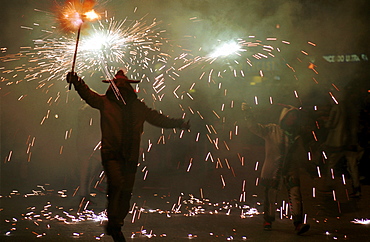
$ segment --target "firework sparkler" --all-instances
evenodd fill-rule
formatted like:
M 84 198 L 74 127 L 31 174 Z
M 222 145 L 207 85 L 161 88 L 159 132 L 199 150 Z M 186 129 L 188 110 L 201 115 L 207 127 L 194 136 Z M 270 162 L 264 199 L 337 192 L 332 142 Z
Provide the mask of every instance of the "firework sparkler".
M 29 82 L 37 79 L 39 84 L 37 90 L 44 87 L 51 88 L 54 84 L 46 85 L 46 82 L 58 79 L 66 74 L 70 69 L 70 59 L 74 59 L 72 70 L 75 68 L 82 76 L 87 75 L 92 76 L 97 73 L 101 72 L 105 74 L 105 79 L 112 79 L 111 75 L 117 71 L 116 68 L 122 69 L 126 69 L 132 73 L 130 78 L 139 80 L 145 78 L 149 84 L 152 74 L 157 75 L 153 84 L 153 90 L 157 93 L 161 92 L 166 86 L 164 81 L 167 77 L 173 80 L 179 76 L 169 60 L 172 57 L 161 49 L 166 45 L 166 39 L 161 35 L 166 31 L 159 27 L 160 22 L 155 20 L 148 22 L 143 17 L 136 20 L 117 20 L 113 17 L 103 19 L 91 24 L 89 29 L 84 30 L 83 24 L 82 29 L 85 37 L 77 40 L 63 33 L 62 37 L 53 25 L 51 30 L 45 29 L 39 29 L 43 32 L 48 32 L 47 36 L 33 40 L 34 46 L 26 47 L 22 47 L 21 52 L 17 54 L 8 55 L 1 58 L 1 62 L 16 62 L 27 61 L 28 65 L 24 69 L 24 65 L 11 69 L 7 69 L 2 72 L 10 75 L 1 82 L 7 81 L 6 85 L 18 84 L 23 81 L 21 76 L 24 74 L 23 80 Z M 35 31 L 43 26 L 37 24 L 34 28 L 23 26 L 22 28 L 28 31 L 33 30 Z M 78 25 L 70 25 L 70 31 L 78 31 L 81 21 Z M 60 21 L 64 29 L 65 22 Z M 17 79 L 16 83 L 11 79 Z M 78 56 L 77 53 L 77 44 L 78 46 Z M 68 23 L 74 22 L 70 20 Z
M 75 0 L 71 0 L 66 3 L 68 4 L 62 9 L 61 17 L 59 18 L 64 29 L 69 30 L 73 30 L 77 29 L 77 35 L 74 54 L 72 65 L 72 69 L 71 72 L 74 72 L 77 55 L 77 53 L 80 37 L 81 29 L 84 22 L 88 20 L 90 21 L 95 20 L 99 18 L 99 15 L 91 8 L 95 5 L 94 1 L 89 0 L 82 3 Z M 71 88 L 71 81 L 69 85 L 69 91 Z

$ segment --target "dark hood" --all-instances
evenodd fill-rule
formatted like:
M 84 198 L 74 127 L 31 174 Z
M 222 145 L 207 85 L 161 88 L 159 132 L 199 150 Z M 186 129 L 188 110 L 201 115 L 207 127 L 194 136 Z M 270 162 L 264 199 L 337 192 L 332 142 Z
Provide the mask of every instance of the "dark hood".
M 300 121 L 299 109 L 293 106 L 289 106 L 291 105 L 288 106 L 283 108 L 283 109 L 281 112 L 279 120 L 279 124 L 282 129 L 289 131 L 297 130 L 299 127 L 299 119 Z M 288 114 L 288 113 L 292 113 L 290 112 L 296 112 L 297 116 L 297 119 L 294 125 L 289 127 L 286 126 L 284 121 Z
M 118 87 L 116 88 L 118 89 L 126 104 L 131 104 L 136 98 L 137 100 L 137 95 L 131 85 L 127 83 L 127 85 Z M 110 85 L 106 92 L 106 96 L 111 100 L 124 104 L 121 99 L 119 101 L 114 93 L 112 85 Z

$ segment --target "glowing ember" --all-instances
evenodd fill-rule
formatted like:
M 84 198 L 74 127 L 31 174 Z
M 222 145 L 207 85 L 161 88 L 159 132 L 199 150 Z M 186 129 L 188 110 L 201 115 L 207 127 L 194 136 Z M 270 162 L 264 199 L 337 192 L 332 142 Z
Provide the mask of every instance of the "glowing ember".
M 95 4 L 95 1 L 83 1 L 83 4 L 79 1 L 75 0 L 68 0 L 65 6 L 60 7 L 59 16 L 59 21 L 63 29 L 64 29 L 68 31 L 72 31 L 76 30 L 81 27 L 81 26 L 86 20 L 90 21 L 95 20 L 100 18 L 100 16 L 92 9 Z

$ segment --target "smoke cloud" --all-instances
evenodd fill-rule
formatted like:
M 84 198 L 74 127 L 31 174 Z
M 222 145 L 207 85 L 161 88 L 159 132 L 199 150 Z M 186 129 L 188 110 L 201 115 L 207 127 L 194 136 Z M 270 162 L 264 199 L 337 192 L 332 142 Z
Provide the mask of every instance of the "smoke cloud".
M 96 2 L 95 9 L 109 16 L 113 16 L 116 20 L 145 18 L 159 20 L 172 47 L 177 45 L 195 55 L 200 48 L 206 53 L 212 50 L 221 41 L 247 37 L 252 35 L 259 39 L 274 38 L 291 42 L 289 48 L 282 45 L 285 60 L 297 62 L 298 52 L 302 56 L 301 50 L 309 52 L 306 57 L 314 64 L 319 72 L 317 79 L 327 83 L 329 88 L 334 81 L 340 89 L 361 73 L 361 78 L 367 78 L 369 74 L 364 61 L 331 65 L 322 58 L 327 55 L 369 54 L 369 0 L 289 0 L 256 0 L 252 1 L 238 0 L 134 0 L 130 1 L 116 0 L 102 0 Z M 73 143 L 63 138 L 69 135 L 69 128 L 78 126 L 77 119 L 79 107 L 73 107 L 73 102 L 67 103 L 59 102 L 53 111 L 55 115 L 41 127 L 40 122 L 50 108 L 47 103 L 49 96 L 36 94 L 37 83 L 24 83 L 7 87 L 3 81 L 0 86 L 1 104 L 1 155 L 2 171 L 8 171 L 9 176 L 3 176 L 9 183 L 31 176 L 49 183 L 48 179 L 65 180 L 76 165 L 76 154 L 72 152 L 63 156 L 59 155 L 62 145 L 64 150 L 74 150 Z M 296 68 L 299 83 L 292 77 L 288 80 L 284 73 L 272 76 L 273 81 L 282 83 L 281 86 L 265 86 L 259 89 L 258 83 L 253 87 L 247 78 L 239 78 L 237 82 L 233 82 L 232 75 L 221 73 L 224 77 L 222 85 L 218 88 L 219 83 L 205 82 L 197 82 L 204 69 L 199 65 L 180 75 L 178 80 L 166 83 L 168 91 L 161 102 L 154 102 L 150 96 L 145 98 L 149 105 L 175 117 L 183 114 L 177 102 L 173 102 L 173 91 L 180 83 L 179 95 L 183 94 L 183 107 L 191 106 L 205 116 L 211 117 L 213 124 L 221 126 L 218 119 L 212 111 L 220 108 L 224 104 L 218 101 L 227 91 L 228 95 L 234 95 L 236 102 L 244 101 L 247 96 L 252 103 L 255 96 L 266 101 L 271 96 L 275 97 L 276 102 L 290 102 L 286 96 L 287 89 L 293 100 L 297 100 L 292 94 L 295 87 L 300 87 L 305 95 L 317 94 L 321 91 L 313 88 L 314 82 L 308 74 L 313 72 L 305 66 Z M 15 0 L 3 2 L 0 11 L 1 32 L 0 47 L 7 50 L 1 53 L 1 57 L 19 52 L 22 46 L 32 46 L 33 40 L 49 34 L 45 32 L 38 32 L 31 30 L 37 25 L 58 27 L 53 14 L 56 5 L 63 5 L 66 1 L 34 0 Z M 34 136 L 36 139 L 31 162 L 27 162 L 28 157 L 26 150 Z M 161 136 L 161 130 L 146 130 L 143 140 L 154 134 Z M 1 62 L 1 69 L 9 69 L 17 67 L 11 62 Z M 195 81 L 197 83 L 191 94 L 194 100 L 189 99 L 185 93 Z M 206 129 L 199 119 L 190 121 L 194 127 Z M 227 120 L 238 120 L 240 114 L 236 111 L 227 116 Z M 59 90 L 64 91 L 65 83 L 59 81 L 55 84 Z M 71 93 L 69 98 L 79 101 L 79 97 Z M 99 82 L 102 93 L 107 87 Z M 4 162 L 12 154 L 11 162 Z M 308 42 L 316 43 L 314 48 Z M 28 69 L 25 64 L 21 69 Z M 87 1 L 93 5 L 95 1 Z M 94 120 L 98 119 L 95 112 Z M 270 121 L 274 118 L 266 117 Z

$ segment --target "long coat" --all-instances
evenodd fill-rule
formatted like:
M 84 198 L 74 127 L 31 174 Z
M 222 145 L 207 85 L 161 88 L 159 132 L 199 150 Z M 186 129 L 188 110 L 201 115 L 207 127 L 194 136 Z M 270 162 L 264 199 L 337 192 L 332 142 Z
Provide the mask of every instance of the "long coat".
M 264 125 L 257 122 L 253 115 L 247 115 L 246 118 L 247 126 L 251 132 L 264 139 L 265 141 L 265 157 L 261 173 L 261 184 L 268 186 L 278 186 L 281 179 L 285 176 L 290 176 L 297 177 L 299 176 L 298 172 L 303 160 L 305 157 L 305 153 L 301 137 L 298 135 L 292 135 L 294 136 L 289 138 L 288 133 L 282 129 L 280 125 L 273 123 Z M 279 123 L 284 119 L 287 113 L 294 109 L 284 109 L 281 114 Z
M 182 119 L 175 119 L 167 117 L 148 107 L 142 102 L 136 98 L 125 105 L 125 104 L 113 100 L 106 95 L 99 94 L 92 90 L 85 84 L 83 80 L 74 83 L 74 85 L 76 90 L 83 100 L 92 107 L 98 109 L 100 112 L 100 116 L 102 143 L 101 153 L 102 157 L 102 161 L 114 159 L 124 160 L 128 169 L 132 172 L 136 170 L 139 154 L 141 136 L 143 131 L 143 126 L 145 121 L 153 125 L 164 128 L 181 128 L 183 121 Z
M 328 134 L 326 139 L 324 145 L 327 151 L 332 151 L 336 152 L 353 147 L 359 148 L 358 138 L 359 124 L 359 120 L 360 114 L 359 105 L 354 104 L 355 100 L 349 104 L 342 102 L 333 106 L 330 111 L 329 118 L 325 124 L 325 126 L 328 130 Z

